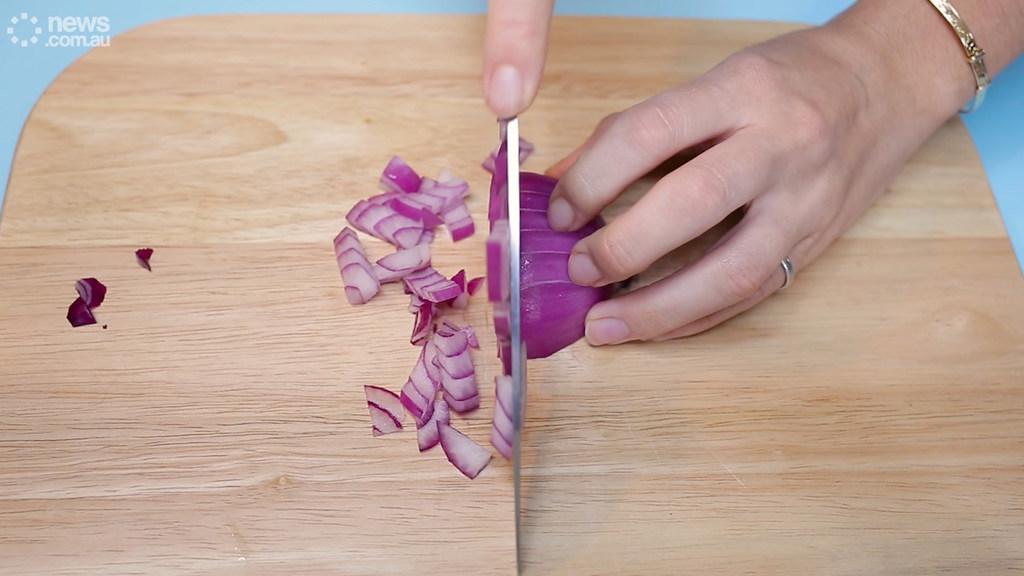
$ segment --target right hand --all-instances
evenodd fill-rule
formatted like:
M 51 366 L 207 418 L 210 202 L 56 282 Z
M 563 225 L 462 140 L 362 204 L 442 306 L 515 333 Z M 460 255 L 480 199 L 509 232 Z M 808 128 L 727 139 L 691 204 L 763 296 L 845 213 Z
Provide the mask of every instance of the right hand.
M 483 77 L 485 101 L 498 118 L 511 118 L 523 112 L 532 102 L 538 89 L 543 70 L 547 47 L 547 41 L 554 0 L 490 0 L 486 27 Z

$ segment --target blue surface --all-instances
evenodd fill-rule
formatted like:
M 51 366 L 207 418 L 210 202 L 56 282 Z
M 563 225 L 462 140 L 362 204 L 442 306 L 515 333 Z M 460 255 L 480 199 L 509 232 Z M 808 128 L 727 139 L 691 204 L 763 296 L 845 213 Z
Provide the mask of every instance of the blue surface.
M 372 13 L 477 13 L 485 11 L 485 0 L 257 0 L 242 3 L 226 0 L 143 2 L 50 0 L 44 7 L 34 6 L 29 10 L 28 0 L 1 0 L 0 5 L 0 159 L 0 202 L 6 188 L 16 143 L 28 114 L 49 83 L 67 66 L 86 52 L 88 48 L 46 47 L 40 44 L 23 47 L 11 44 L 6 28 L 11 25 L 9 18 L 26 11 L 40 19 L 40 25 L 46 27 L 50 16 L 107 17 L 113 35 L 146 23 L 172 17 L 203 14 L 284 12 L 293 13 L 355 12 Z M 964 119 L 975 141 L 1020 262 L 1024 266 L 1024 96 L 1024 58 L 1020 58 L 996 80 L 982 109 Z M 697 0 L 558 0 L 556 11 L 561 14 L 575 14 L 664 17 L 759 19 L 821 23 L 851 4 L 853 0 L 727 0 L 712 2 Z M 15 30 L 19 35 L 26 29 L 23 21 Z

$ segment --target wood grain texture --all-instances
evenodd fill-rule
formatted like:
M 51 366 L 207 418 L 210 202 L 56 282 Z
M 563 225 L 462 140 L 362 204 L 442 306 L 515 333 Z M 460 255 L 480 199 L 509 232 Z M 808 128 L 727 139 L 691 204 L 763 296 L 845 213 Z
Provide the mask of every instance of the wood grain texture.
M 72 65 L 43 96 L 28 122 L 15 158 L 0 237 L 0 574 L 513 574 L 511 466 L 497 459 L 476 482 L 462 480 L 438 452 L 419 456 L 410 433 L 372 439 L 360 387 L 368 383 L 399 387 L 415 358 L 403 296 L 393 288 L 364 308 L 346 305 L 329 243 L 354 199 L 368 195 L 389 153 L 398 152 L 427 174 L 449 165 L 472 182 L 472 212 L 483 223 L 486 179 L 477 164 L 494 140 L 493 122 L 479 101 L 481 18 L 443 16 L 230 16 L 172 20 L 131 31 Z M 525 553 L 527 574 L 993 574 L 1024 568 L 1024 286 L 967 132 L 954 121 L 929 142 L 872 211 L 784 293 L 712 332 L 683 341 L 592 349 L 581 343 L 531 366 L 526 449 Z M 793 28 L 769 24 L 563 18 L 555 22 L 551 58 L 540 99 L 522 123 L 540 151 L 528 166 L 538 170 L 576 145 L 601 116 L 702 72 L 736 49 Z M 77 277 L 96 275 L 111 287 L 97 326 L 72 330 L 63 318 Z M 439 269 L 483 272 L 482 234 L 457 245 L 436 241 Z M 486 380 L 496 372 L 487 306 L 477 298 L 467 315 L 486 339 L 476 359 Z M 484 407 L 459 426 L 485 442 L 492 402 L 485 394 Z M 134 264 L 132 249 L 155 246 L 152 274 Z

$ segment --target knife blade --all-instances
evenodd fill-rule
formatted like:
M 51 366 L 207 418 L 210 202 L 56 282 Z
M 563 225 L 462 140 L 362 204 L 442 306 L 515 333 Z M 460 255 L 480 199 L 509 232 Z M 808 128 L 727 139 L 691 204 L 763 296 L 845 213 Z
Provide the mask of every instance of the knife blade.
M 513 461 L 516 549 L 517 571 L 522 571 L 521 478 L 521 437 L 525 413 L 526 377 L 526 347 L 523 339 L 520 298 L 520 182 L 519 159 L 519 127 L 517 118 L 513 118 L 504 123 L 504 135 L 506 148 L 507 176 L 507 198 L 509 233 L 509 311 L 511 342 L 511 376 L 513 391 L 512 419 L 513 423 Z

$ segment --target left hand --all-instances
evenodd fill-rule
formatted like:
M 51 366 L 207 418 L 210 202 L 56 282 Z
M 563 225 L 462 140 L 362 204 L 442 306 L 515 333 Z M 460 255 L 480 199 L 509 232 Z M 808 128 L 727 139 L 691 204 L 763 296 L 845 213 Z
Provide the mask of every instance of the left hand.
M 595 345 L 686 336 L 701 332 L 756 305 L 780 288 L 785 277 L 779 263 L 788 256 L 798 271 L 805 268 L 870 206 L 896 176 L 909 157 L 959 104 L 947 97 L 925 102 L 887 62 L 885 49 L 846 39 L 838 26 L 830 26 L 789 34 L 739 52 L 702 77 L 606 118 L 586 143 L 549 172 L 562 178 L 552 198 L 549 218 L 554 229 L 575 229 L 591 219 L 635 180 L 681 150 L 710 141 L 716 144 L 662 179 L 627 212 L 575 246 L 569 264 L 570 278 L 582 285 L 606 285 L 635 275 L 675 248 L 699 236 L 738 208 L 748 207 L 740 223 L 699 260 L 663 280 L 594 306 L 587 317 L 587 339 Z

